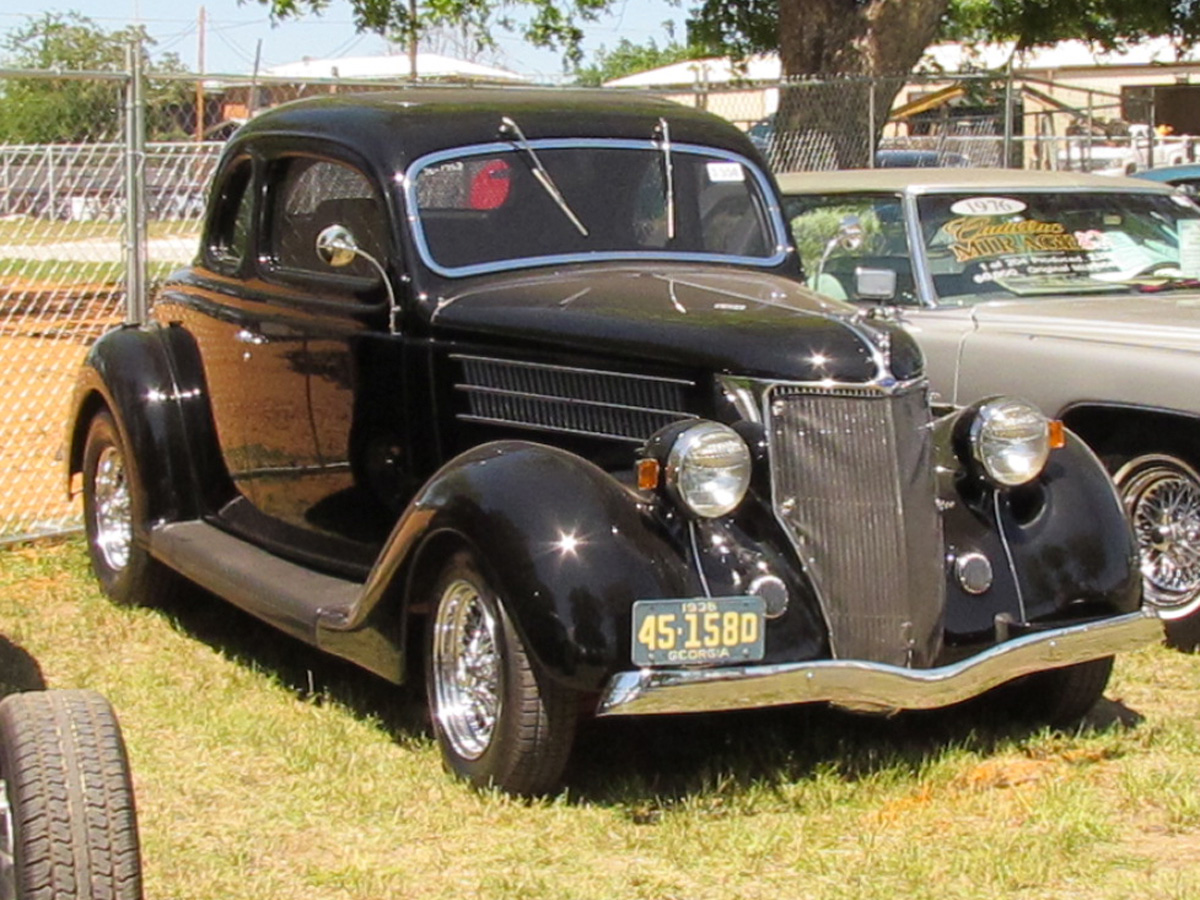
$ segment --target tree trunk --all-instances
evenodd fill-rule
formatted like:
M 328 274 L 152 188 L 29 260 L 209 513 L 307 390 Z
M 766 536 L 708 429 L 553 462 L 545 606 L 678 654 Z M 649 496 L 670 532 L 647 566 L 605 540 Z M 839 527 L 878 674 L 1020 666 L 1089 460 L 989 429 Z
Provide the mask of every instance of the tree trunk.
M 779 35 L 783 75 L 797 81 L 782 91 L 771 155 L 773 164 L 779 171 L 867 166 L 894 99 L 935 34 L 949 0 L 780 0 Z

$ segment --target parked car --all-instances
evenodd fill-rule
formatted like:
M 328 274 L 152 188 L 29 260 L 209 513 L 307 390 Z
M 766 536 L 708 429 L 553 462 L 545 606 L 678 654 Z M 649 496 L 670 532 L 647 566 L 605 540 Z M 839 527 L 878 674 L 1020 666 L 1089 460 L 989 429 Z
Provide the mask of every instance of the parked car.
M 1200 194 L 1200 163 L 1183 163 L 1176 165 L 1159 166 L 1154 168 L 1141 170 L 1136 173 L 1135 177 L 1168 184 L 1180 189 L 1193 196 Z
M 99 583 L 117 601 L 154 601 L 179 574 L 295 636 L 398 683 L 423 666 L 434 732 L 448 768 L 471 782 L 525 795 L 555 789 L 581 717 L 712 711 L 816 701 L 873 711 L 944 706 L 1027 676 L 1014 690 L 1047 721 L 1077 720 L 1103 692 L 1114 653 L 1162 637 L 1157 616 L 1141 610 L 1133 541 L 1106 475 L 1082 443 L 1023 401 L 1002 396 L 934 419 L 917 343 L 902 329 L 804 289 L 772 184 L 745 135 L 719 118 L 668 102 L 603 92 L 423 89 L 306 100 L 262 113 L 233 137 L 217 167 L 199 258 L 166 281 L 147 325 L 117 328 L 92 346 L 80 374 L 71 417 L 68 468 L 81 481 L 88 546 Z
M 788 174 L 779 177 L 786 211 L 810 283 L 826 294 L 874 307 L 884 303 L 923 347 L 931 383 L 943 402 L 965 405 L 1002 390 L 1027 397 L 1064 422 L 1090 445 L 1112 472 L 1137 537 L 1147 601 L 1162 613 L 1173 642 L 1193 646 L 1200 634 L 1200 398 L 1193 389 L 1200 366 L 1200 207 L 1171 188 L 1136 179 L 1028 171 L 932 170 Z
M 0 704 L 0 897 L 63 900 L 104 897 L 120 900 L 139 900 L 142 896 L 140 849 L 133 792 L 127 756 L 117 717 L 105 697 L 90 690 L 32 690 L 7 695 Z
M 883 148 L 876 151 L 875 166 L 881 168 L 967 167 L 971 164 L 970 159 L 961 153 L 924 149 Z

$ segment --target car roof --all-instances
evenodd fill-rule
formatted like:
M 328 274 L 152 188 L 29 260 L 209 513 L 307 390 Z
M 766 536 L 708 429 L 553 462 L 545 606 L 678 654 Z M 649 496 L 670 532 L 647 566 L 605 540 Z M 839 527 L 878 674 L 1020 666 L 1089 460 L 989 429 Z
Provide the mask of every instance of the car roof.
M 230 141 L 230 152 L 261 137 L 313 138 L 343 144 L 363 156 L 397 171 L 424 154 L 450 148 L 509 139 L 499 132 L 503 116 L 512 119 L 530 141 L 545 138 L 606 138 L 653 139 L 662 121 L 667 121 L 671 141 L 717 147 L 761 160 L 752 144 L 738 128 L 716 115 L 641 93 L 612 90 L 504 87 L 439 87 L 415 86 L 392 90 L 324 95 L 288 103 L 261 113 L 240 129 Z
M 777 173 L 776 177 L 783 194 L 820 194 L 871 191 L 926 193 L 956 190 L 985 191 L 1026 189 L 1043 190 L 1075 189 L 1136 191 L 1171 194 L 1171 188 L 1155 182 L 1124 177 L 1065 172 L 987 168 L 878 168 L 794 173 Z

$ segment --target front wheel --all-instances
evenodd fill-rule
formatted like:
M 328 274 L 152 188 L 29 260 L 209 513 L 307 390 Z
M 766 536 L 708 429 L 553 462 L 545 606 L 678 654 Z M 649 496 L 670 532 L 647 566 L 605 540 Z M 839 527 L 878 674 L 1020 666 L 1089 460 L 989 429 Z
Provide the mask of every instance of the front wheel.
M 1167 455 L 1146 455 L 1131 460 L 1120 467 L 1113 477 L 1133 528 L 1139 552 L 1145 602 L 1159 610 L 1168 619 L 1166 623 L 1168 643 L 1191 650 L 1200 638 L 1200 483 L 1200 475 L 1180 459 Z
M 1110 656 L 1060 668 L 1043 671 L 1020 679 L 1012 685 L 1014 709 L 1021 718 L 1058 728 L 1067 728 L 1078 724 L 1102 697 L 1111 675 L 1114 659 Z
M 433 727 L 447 769 L 479 788 L 495 787 L 513 795 L 528 796 L 548 793 L 558 786 L 573 743 L 577 711 L 577 694 L 536 671 L 502 601 L 469 552 L 461 551 L 451 558 L 434 585 L 426 642 L 427 689 Z
M 73 690 L 19 693 L 0 704 L 0 898 L 45 898 L 49 900 L 102 897 L 114 900 L 138 900 L 142 897 L 140 853 L 133 793 L 125 750 L 117 719 L 106 699 L 92 691 Z

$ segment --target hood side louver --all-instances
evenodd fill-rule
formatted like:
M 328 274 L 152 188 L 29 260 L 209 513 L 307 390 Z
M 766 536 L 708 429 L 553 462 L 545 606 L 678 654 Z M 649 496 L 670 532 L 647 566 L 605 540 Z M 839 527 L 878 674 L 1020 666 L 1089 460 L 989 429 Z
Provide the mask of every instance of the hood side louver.
M 459 420 L 637 443 L 643 442 L 660 428 L 694 415 L 686 412 L 686 395 L 696 384 L 687 380 L 461 355 L 451 356 L 462 365 L 456 388 L 467 396 L 466 409 L 458 414 Z

